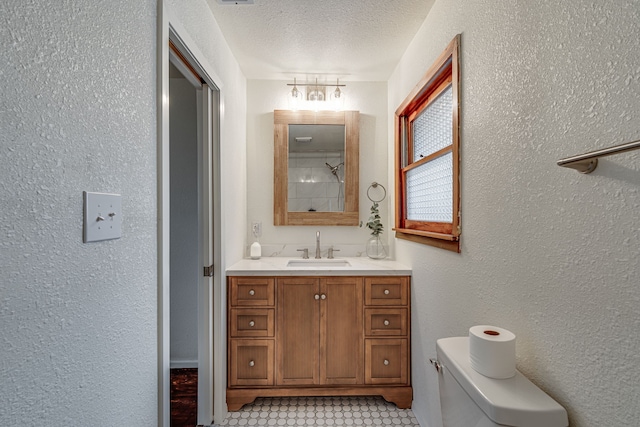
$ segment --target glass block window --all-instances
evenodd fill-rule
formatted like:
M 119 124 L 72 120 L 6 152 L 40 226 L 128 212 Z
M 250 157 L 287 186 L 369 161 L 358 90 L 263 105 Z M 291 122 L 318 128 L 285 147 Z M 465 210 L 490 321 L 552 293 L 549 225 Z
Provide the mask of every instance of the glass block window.
M 415 162 L 446 147 L 451 145 L 452 137 L 452 89 L 450 84 L 436 99 L 419 114 L 413 122 L 413 161 Z
M 453 218 L 452 193 L 453 172 L 452 167 L 452 152 L 430 161 L 408 171 L 406 175 L 407 209 L 407 219 L 418 221 L 443 222 L 452 222 Z
M 396 221 L 395 225 L 396 237 L 459 252 L 460 222 L 459 161 L 458 107 L 459 79 L 458 51 L 460 39 L 457 35 L 432 66 L 415 89 L 396 110 L 396 168 Z

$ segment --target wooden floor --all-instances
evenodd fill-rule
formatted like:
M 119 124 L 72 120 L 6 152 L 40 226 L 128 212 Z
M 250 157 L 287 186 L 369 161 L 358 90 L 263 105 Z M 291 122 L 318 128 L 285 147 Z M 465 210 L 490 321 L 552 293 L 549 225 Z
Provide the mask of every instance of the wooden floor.
M 182 369 L 170 369 L 171 390 L 170 394 L 171 404 L 171 421 L 170 423 L 171 427 L 193 427 L 197 425 L 197 368 L 186 368 Z

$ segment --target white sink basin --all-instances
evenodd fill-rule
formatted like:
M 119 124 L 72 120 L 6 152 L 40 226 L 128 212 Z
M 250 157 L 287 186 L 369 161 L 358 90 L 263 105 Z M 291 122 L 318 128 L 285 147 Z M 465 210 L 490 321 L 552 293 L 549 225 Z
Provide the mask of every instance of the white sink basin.
M 293 259 L 288 261 L 286 267 L 304 267 L 325 268 L 346 267 L 350 267 L 351 265 L 347 260 L 341 259 Z

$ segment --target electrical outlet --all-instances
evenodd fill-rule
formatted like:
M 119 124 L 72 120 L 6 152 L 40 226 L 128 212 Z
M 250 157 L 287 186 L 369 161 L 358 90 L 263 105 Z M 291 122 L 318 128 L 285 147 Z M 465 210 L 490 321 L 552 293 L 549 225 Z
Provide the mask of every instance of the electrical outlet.
M 261 222 L 253 222 L 252 225 L 252 233 L 254 237 L 261 237 L 262 231 L 262 226 Z

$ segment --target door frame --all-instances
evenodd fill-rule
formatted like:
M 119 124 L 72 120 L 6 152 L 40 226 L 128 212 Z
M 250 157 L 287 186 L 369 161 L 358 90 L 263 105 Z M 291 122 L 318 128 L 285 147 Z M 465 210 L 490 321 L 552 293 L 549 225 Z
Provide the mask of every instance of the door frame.
M 202 143 L 202 137 L 198 143 L 198 153 L 212 158 L 210 177 L 212 181 L 210 199 L 199 196 L 199 200 L 202 204 L 200 217 L 213 215 L 212 230 L 204 230 L 213 237 L 210 250 L 213 254 L 214 275 L 212 280 L 201 279 L 198 290 L 198 363 L 199 367 L 198 396 L 198 425 L 211 425 L 214 421 L 214 414 L 223 418 L 227 413 L 224 397 L 224 353 L 214 352 L 214 348 L 223 349 L 222 287 L 223 281 L 223 256 L 220 243 L 223 239 L 221 223 L 220 131 L 223 100 L 222 83 L 188 34 L 171 12 L 164 0 L 158 0 L 157 69 L 157 100 L 158 110 L 157 133 L 158 140 L 157 153 L 157 282 L 158 374 L 158 426 L 170 427 L 170 257 L 169 238 L 170 234 L 169 135 L 169 39 L 205 82 L 202 106 L 210 105 L 217 113 L 207 115 L 207 120 L 201 121 L 200 133 L 204 135 L 208 129 L 212 138 L 210 148 Z M 199 167 L 199 180 L 208 179 Z M 203 239 L 202 245 L 206 245 L 208 239 Z

